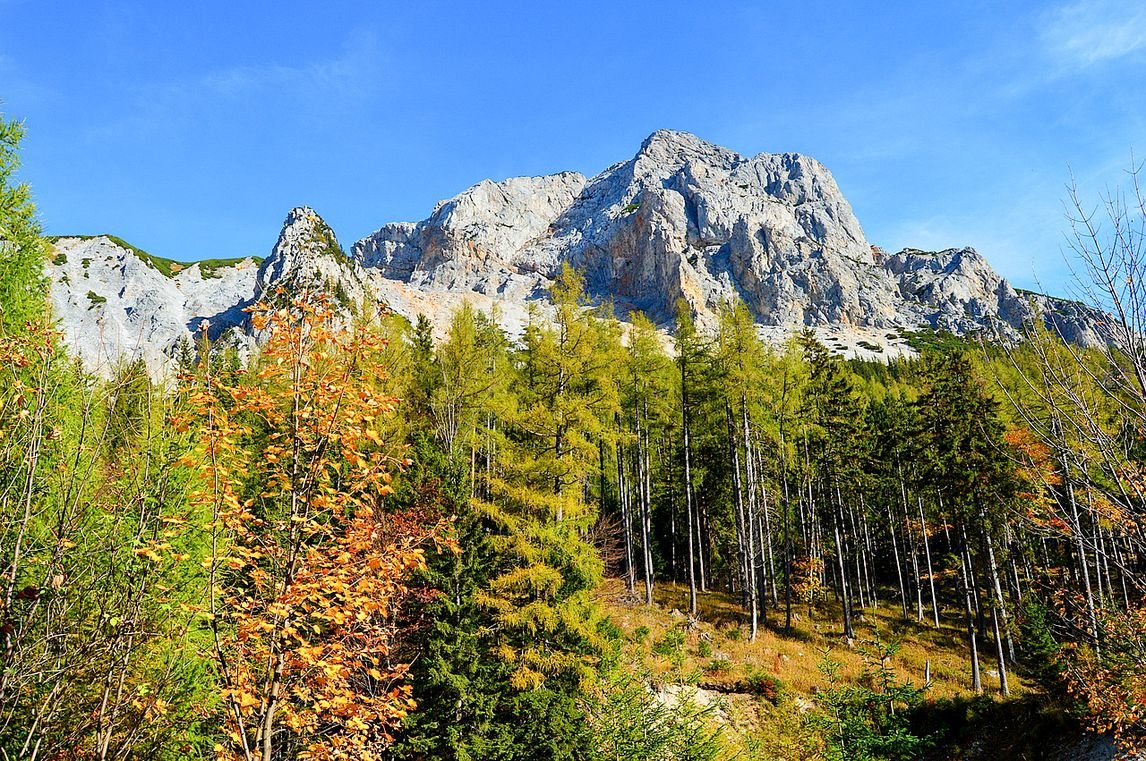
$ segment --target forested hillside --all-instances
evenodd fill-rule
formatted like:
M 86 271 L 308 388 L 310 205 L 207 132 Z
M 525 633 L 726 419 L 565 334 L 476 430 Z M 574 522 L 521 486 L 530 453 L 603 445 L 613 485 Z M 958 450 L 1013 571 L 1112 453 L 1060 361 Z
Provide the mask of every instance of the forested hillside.
M 1007 348 L 935 336 L 920 358 L 881 363 L 844 362 L 807 333 L 778 350 L 763 343 L 746 306 L 728 302 L 714 332 L 699 329 L 682 305 L 669 338 L 640 316 L 628 325 L 586 305 L 582 275 L 567 265 L 551 291 L 553 317 L 533 313 L 519 342 L 510 340 L 490 315 L 462 306 L 437 343 L 427 320 L 346 318 L 320 290 L 276 291 L 248 312 L 261 348 L 247 363 L 203 338 L 183 359 L 178 381 L 156 384 L 141 365 L 124 364 L 110 381 L 92 378 L 64 353 L 47 312 L 41 270 L 46 254 L 26 188 L 13 180 L 20 127 L 0 123 L 0 631 L 0 755 L 9 759 L 651 759 L 951 757 L 962 705 L 989 715 L 1025 699 L 1060 710 L 1132 746 L 1142 741 L 1146 662 L 1143 448 L 1146 375 L 1137 266 L 1095 236 L 1078 244 L 1112 314 L 1108 349 L 1078 350 L 1041 328 Z M 707 696 L 750 696 L 752 721 Z

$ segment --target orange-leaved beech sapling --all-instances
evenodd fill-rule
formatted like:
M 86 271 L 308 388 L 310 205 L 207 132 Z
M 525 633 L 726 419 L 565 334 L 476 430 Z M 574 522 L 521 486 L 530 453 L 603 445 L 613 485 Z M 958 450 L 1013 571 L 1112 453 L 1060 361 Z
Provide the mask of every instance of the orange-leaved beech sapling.
M 339 321 L 325 298 L 304 294 L 290 299 L 278 293 L 277 306 L 259 305 L 251 309 L 251 323 L 265 341 L 249 372 L 233 381 L 204 369 L 190 399 L 202 426 L 201 467 L 204 476 L 196 497 L 212 509 L 209 604 L 206 614 L 211 623 L 223 708 L 223 735 L 215 748 L 218 759 L 376 759 L 391 741 L 391 731 L 414 706 L 406 680 L 408 665 L 393 661 L 394 611 L 407 593 L 405 579 L 425 564 L 424 546 L 455 549 L 448 520 L 418 521 L 386 511 L 393 473 L 405 464 L 401 451 L 379 436 L 380 423 L 394 411 L 397 400 L 382 391 L 378 371 L 387 343 L 365 325 L 352 329 Z

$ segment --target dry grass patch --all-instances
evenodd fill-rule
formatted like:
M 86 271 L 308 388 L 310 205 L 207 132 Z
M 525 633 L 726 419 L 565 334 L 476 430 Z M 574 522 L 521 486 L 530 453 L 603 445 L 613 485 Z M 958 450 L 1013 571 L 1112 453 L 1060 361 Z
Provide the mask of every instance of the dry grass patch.
M 631 662 L 644 664 L 653 679 L 662 683 L 687 683 L 731 691 L 762 675 L 777 678 L 792 695 L 809 696 L 829 685 L 819 666 L 828 654 L 841 663 L 840 676 L 846 680 L 859 679 L 865 666 L 860 648 L 877 634 L 882 640 L 899 642 L 900 649 L 892 664 L 900 677 L 922 686 L 927 664 L 931 666 L 932 686 L 927 695 L 933 699 L 971 696 L 968 649 L 960 620 L 951 615 L 938 629 L 926 622 L 904 621 L 898 606 L 865 609 L 856 624 L 858 640 L 850 643 L 844 638 L 838 604 L 822 603 L 809 615 L 805 605 L 794 610 L 793 632 L 783 632 L 783 611 L 768 611 L 767 623 L 761 625 L 756 641 L 749 641 L 748 620 L 737 599 L 722 592 L 709 591 L 698 597 L 698 620 L 689 619 L 687 585 L 661 583 L 655 589 L 653 606 L 633 601 L 620 580 L 610 578 L 598 591 L 599 598 L 625 636 L 624 657 Z M 985 690 L 997 690 L 997 664 L 989 657 L 993 642 L 979 643 Z M 1020 678 L 1012 674 L 1010 684 L 1013 695 L 1021 695 L 1029 691 Z

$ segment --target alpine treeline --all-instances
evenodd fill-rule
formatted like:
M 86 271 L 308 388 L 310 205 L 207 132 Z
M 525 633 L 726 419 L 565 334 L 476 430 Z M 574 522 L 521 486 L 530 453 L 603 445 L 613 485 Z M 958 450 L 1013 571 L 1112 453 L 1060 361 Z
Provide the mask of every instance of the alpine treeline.
M 242 366 L 206 341 L 183 355 L 178 380 L 156 383 L 139 364 L 126 363 L 111 379 L 93 379 L 68 358 L 49 322 L 40 265 L 46 253 L 25 187 L 13 183 L 19 126 L 0 121 L 0 618 L 0 757 L 8 759 L 708 759 L 729 757 L 712 713 L 685 700 L 666 701 L 623 654 L 623 636 L 599 600 L 605 577 L 620 579 L 629 606 L 653 606 L 660 585 L 688 588 L 687 620 L 702 618 L 704 595 L 719 591 L 739 602 L 745 638 L 788 633 L 812 617 L 844 647 L 855 646 L 868 614 L 891 606 L 903 620 L 961 627 L 968 689 L 1007 694 L 1014 674 L 1075 695 L 1099 725 L 1133 742 L 1144 734 L 1140 706 L 1146 685 L 1144 574 L 1146 364 L 1134 277 L 1107 271 L 1118 302 L 1106 350 L 1078 351 L 1043 329 L 1009 349 L 956 341 L 912 358 L 865 364 L 840 358 L 807 331 L 779 347 L 764 344 L 745 305 L 725 304 L 715 325 L 698 325 L 683 301 L 669 330 L 638 316 L 622 325 L 606 305 L 588 305 L 579 273 L 566 267 L 518 337 L 508 335 L 493 316 L 463 305 L 438 337 L 427 319 L 338 313 L 321 293 L 281 293 L 250 311 L 262 348 Z M 831 703 L 865 727 L 909 700 L 891 697 L 878 710 Z M 880 643 L 872 678 L 893 684 L 889 648 Z

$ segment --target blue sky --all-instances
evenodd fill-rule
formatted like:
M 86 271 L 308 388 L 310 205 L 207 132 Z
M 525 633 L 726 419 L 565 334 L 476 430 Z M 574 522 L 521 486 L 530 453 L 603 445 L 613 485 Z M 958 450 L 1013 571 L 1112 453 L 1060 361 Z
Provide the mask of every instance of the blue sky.
M 1134 150 L 1146 158 L 1146 3 L 1130 0 L 1083 0 L 1059 4 L 1004 2 L 767 3 L 691 2 L 274 3 L 57 2 L 0 0 L 0 111 L 26 122 L 23 178 L 32 184 L 47 233 L 114 233 L 158 255 L 184 259 L 268 253 L 287 210 L 303 203 L 317 208 L 346 245 L 389 221 L 423 219 L 436 203 L 483 179 L 572 169 L 591 174 L 634 154 L 642 138 L 657 128 L 682 129 L 745 154 L 792 151 L 813 155 L 831 168 L 872 242 L 890 249 L 974 245 L 1018 285 L 1066 290 L 1063 256 L 1066 188 L 1072 174 L 1088 200 L 1124 181 Z

